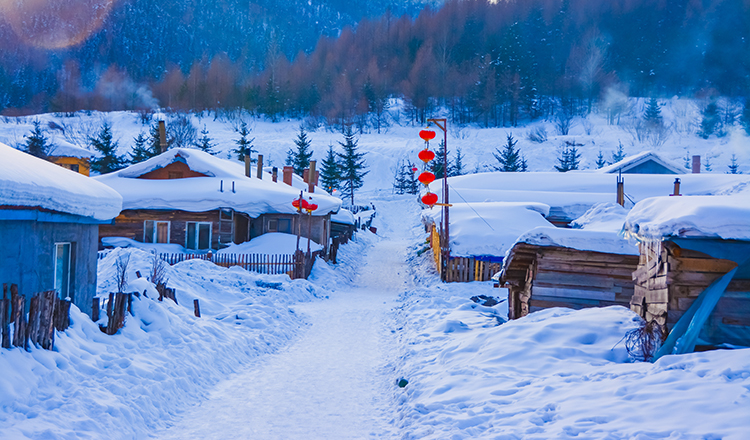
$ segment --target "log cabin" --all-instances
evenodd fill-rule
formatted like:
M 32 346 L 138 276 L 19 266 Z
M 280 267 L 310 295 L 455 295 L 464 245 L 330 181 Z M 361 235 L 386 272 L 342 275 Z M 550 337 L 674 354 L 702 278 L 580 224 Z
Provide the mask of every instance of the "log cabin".
M 69 297 L 82 312 L 92 316 L 92 302 L 97 286 L 98 225 L 110 222 L 121 210 L 122 198 L 116 191 L 90 178 L 0 144 L 0 241 L 3 245 L 3 251 L 0 255 L 0 283 L 17 284 L 19 291 L 28 300 L 38 292 L 54 290 L 61 299 Z
M 51 149 L 47 158 L 51 162 L 56 164 L 62 167 L 86 176 L 90 176 L 90 170 L 92 153 L 88 150 L 78 147 L 68 143 L 63 143 L 58 141 Z
M 640 258 L 637 269 L 633 274 L 635 292 L 630 304 L 631 309 L 647 321 L 656 321 L 666 335 L 678 327 L 681 320 L 692 320 L 698 308 L 707 307 L 705 322 L 690 323 L 699 330 L 698 340 L 692 345 L 697 348 L 727 345 L 750 346 L 750 220 L 750 198 L 746 195 L 726 196 L 663 197 L 646 200 L 636 205 L 626 219 L 625 230 L 639 241 Z M 732 275 L 712 305 L 702 299 L 709 288 L 733 271 Z
M 613 232 L 540 227 L 523 234 L 509 251 L 499 275 L 500 286 L 508 288 L 509 319 L 516 319 L 538 310 L 554 307 L 564 307 L 576 309 L 617 305 L 628 307 L 634 292 L 632 276 L 639 259 L 636 248 Z
M 256 176 L 249 176 L 248 168 L 239 163 L 218 158 L 196 149 L 177 148 L 165 152 L 153 158 L 118 171 L 94 178 L 118 191 L 123 197 L 123 212 L 110 224 L 101 226 L 99 230 L 100 239 L 108 237 L 124 237 L 144 243 L 168 243 L 180 245 L 187 249 L 199 251 L 218 250 L 233 243 L 238 244 L 269 232 L 298 233 L 326 246 L 330 234 L 330 215 L 340 209 L 341 201 L 314 185 L 305 184 L 306 190 L 295 188 L 291 168 L 285 169 L 283 181 L 274 180 L 260 168 Z M 291 203 L 301 197 L 319 207 L 309 215 L 300 215 Z

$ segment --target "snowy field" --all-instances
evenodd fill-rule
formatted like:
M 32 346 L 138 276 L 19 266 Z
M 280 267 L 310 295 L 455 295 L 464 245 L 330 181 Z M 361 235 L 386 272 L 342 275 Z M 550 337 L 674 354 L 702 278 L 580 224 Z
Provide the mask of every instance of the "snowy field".
M 135 248 L 115 249 L 99 262 L 99 296 L 113 290 L 116 260 L 130 255 L 128 277 L 134 289 L 150 291 L 150 297 L 135 300 L 124 328 L 115 336 L 107 336 L 74 307 L 69 330 L 56 335 L 55 351 L 0 349 L 0 439 L 486 439 L 747 439 L 750 432 L 750 349 L 724 350 L 663 357 L 653 364 L 629 360 L 621 338 L 638 324 L 636 314 L 619 307 L 586 310 L 548 309 L 508 323 L 505 292 L 487 283 L 441 284 L 434 269 L 415 197 L 391 195 L 393 172 L 398 160 L 413 159 L 423 145 L 417 136 L 418 127 L 394 124 L 381 134 L 369 132 L 358 138 L 371 171 L 356 203 L 375 205 L 377 235 L 363 231 L 339 251 L 337 267 L 318 260 L 309 281 L 250 273 L 238 268 L 224 269 L 202 260 L 189 260 L 168 268 L 168 285 L 176 289 L 178 304 L 157 301 L 146 280 L 136 280 L 135 271 L 150 273 L 152 254 Z M 551 121 L 512 129 L 450 128 L 449 149 L 461 148 L 468 171 L 485 170 L 493 160 L 490 154 L 512 131 L 533 171 L 552 171 L 558 149 L 566 139 L 582 144 L 583 166 L 592 169 L 600 148 L 607 159 L 621 140 L 628 155 L 655 148 L 637 141 L 625 126 L 610 126 L 597 114 L 575 123 L 569 136 L 556 136 Z M 738 157 L 741 172 L 750 172 L 750 139 L 737 128 L 721 138 L 700 139 L 694 133 L 699 108 L 697 102 L 674 99 L 664 105 L 663 114 L 673 131 L 657 152 L 681 165 L 685 153 L 709 155 L 715 173 L 724 173 L 733 153 Z M 132 112 L 59 117 L 51 114 L 37 117 L 75 131 L 95 130 L 103 117 L 112 122 L 124 155 L 138 132 L 147 130 Z M 270 122 L 248 118 L 257 149 L 274 165 L 282 165 L 299 128 L 300 121 Z M 223 158 L 234 148 L 236 117 L 190 116 L 199 131 L 205 124 Z M 0 141 L 16 146 L 31 129 L 32 118 L 4 118 L 0 123 Z M 309 134 L 318 160 L 328 146 L 343 139 L 339 133 L 319 129 Z M 544 125 L 550 136 L 545 143 L 527 141 L 526 132 Z M 493 296 L 501 302 L 490 308 L 469 299 L 479 295 Z M 193 299 L 200 299 L 202 318 L 193 317 Z M 59 129 L 48 132 L 57 143 L 66 140 Z M 632 102 L 635 113 L 644 103 Z

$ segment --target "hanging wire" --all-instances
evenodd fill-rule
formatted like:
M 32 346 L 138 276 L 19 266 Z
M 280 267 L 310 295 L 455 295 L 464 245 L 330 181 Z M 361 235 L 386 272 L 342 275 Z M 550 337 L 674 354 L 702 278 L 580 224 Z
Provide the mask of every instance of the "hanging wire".
M 466 200 L 455 188 L 449 188 L 449 190 L 451 190 L 455 192 L 478 217 L 483 220 L 486 225 L 493 231 L 495 231 L 495 229 L 477 212 Z

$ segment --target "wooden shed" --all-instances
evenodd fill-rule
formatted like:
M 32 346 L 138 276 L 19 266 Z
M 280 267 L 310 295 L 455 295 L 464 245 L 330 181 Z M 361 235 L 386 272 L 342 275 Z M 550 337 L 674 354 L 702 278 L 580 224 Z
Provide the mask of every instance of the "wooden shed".
M 519 241 L 511 249 L 504 263 L 500 278 L 500 286 L 508 288 L 509 318 L 516 319 L 538 310 L 554 307 L 565 307 L 577 309 L 615 305 L 629 306 L 634 290 L 632 275 L 637 266 L 639 259 L 635 252 L 627 253 L 600 252 L 593 250 L 583 250 L 552 244 L 538 243 L 530 243 Z M 558 233 L 586 235 L 588 231 L 576 230 L 559 230 Z M 617 234 L 611 234 L 615 240 Z

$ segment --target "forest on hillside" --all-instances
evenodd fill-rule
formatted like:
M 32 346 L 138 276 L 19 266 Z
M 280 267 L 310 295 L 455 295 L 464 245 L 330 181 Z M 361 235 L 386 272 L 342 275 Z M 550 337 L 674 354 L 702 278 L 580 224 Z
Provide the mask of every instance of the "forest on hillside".
M 273 1 L 242 3 L 231 0 L 160 3 L 133 0 L 117 3 L 98 29 L 83 42 L 66 48 L 49 48 L 20 37 L 15 25 L 0 26 L 2 47 L 17 47 L 0 55 L 0 107 L 6 115 L 50 111 L 146 109 L 158 106 L 178 110 L 230 109 L 241 108 L 272 118 L 314 116 L 332 124 L 353 123 L 379 126 L 392 97 L 404 98 L 407 118 L 420 123 L 438 107 L 446 108 L 455 123 L 476 123 L 486 126 L 514 126 L 520 121 L 561 114 L 570 116 L 590 111 L 595 105 L 615 118 L 626 96 L 668 97 L 676 95 L 710 99 L 721 96 L 740 99 L 750 95 L 750 9 L 745 0 L 533 0 L 490 3 L 485 0 L 449 0 L 439 7 L 426 7 L 418 15 L 391 7 L 397 2 L 357 2 L 359 14 L 342 9 L 345 2 Z M 413 9 L 433 2 L 409 2 Z M 286 17 L 272 22 L 268 17 Z

